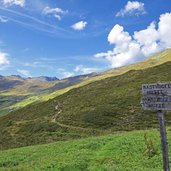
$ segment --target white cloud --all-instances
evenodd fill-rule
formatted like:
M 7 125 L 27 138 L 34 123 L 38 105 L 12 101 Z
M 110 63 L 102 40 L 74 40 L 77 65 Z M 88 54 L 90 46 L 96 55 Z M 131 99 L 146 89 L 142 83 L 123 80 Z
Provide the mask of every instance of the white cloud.
M 78 30 L 78 31 L 82 30 L 86 27 L 87 23 L 86 21 L 80 21 L 76 23 L 71 26 L 71 28 L 75 29 L 73 30 Z
M 83 65 L 79 65 L 75 67 L 74 71 L 76 72 L 80 72 L 82 74 L 89 74 L 90 73 L 99 71 L 99 68 L 98 68 L 84 67 Z
M 164 45 L 168 48 L 171 47 L 171 13 L 166 13 L 164 14 L 163 14 L 160 16 L 159 27 L 158 31 L 160 35 L 161 39 L 161 42 L 165 44 Z
M 67 71 L 66 69 L 60 68 L 56 71 L 60 74 L 57 75 L 61 75 L 58 77 L 63 78 L 65 78 L 72 77 L 76 75 L 84 75 L 89 74 L 94 72 L 98 72 L 100 70 L 99 68 L 91 67 L 86 67 L 82 65 L 78 65 L 71 71 Z
M 58 19 L 59 20 L 61 20 L 61 15 L 63 15 L 67 13 L 67 11 L 65 11 L 60 8 L 54 8 L 46 7 L 44 8 L 42 13 L 45 15 L 53 16 L 54 17 Z
M 99 53 L 94 56 L 98 58 L 104 57 L 102 58 L 104 58 L 111 63 L 111 67 L 118 67 L 132 63 L 139 61 L 144 58 L 154 54 L 160 51 L 171 47 L 171 36 L 170 32 L 171 28 L 171 13 L 166 13 L 161 15 L 159 20 L 158 27 L 156 29 L 157 25 L 153 21 L 146 29 L 138 31 L 135 31 L 133 36 L 131 36 L 128 32 L 124 31 L 124 28 L 118 24 L 114 26 L 110 33 L 109 32 L 108 39 L 109 43 L 114 45 L 113 49 L 104 53 Z
M 18 24 L 26 28 L 33 29 L 43 32 L 49 35 L 50 34 L 55 37 L 69 38 L 77 36 L 76 35 L 72 33 L 74 32 L 69 31 L 66 29 L 62 27 L 58 26 L 55 24 L 51 24 L 42 20 L 39 19 L 30 15 L 25 14 L 25 13 L 14 10 L 10 8 L 1 8 L 0 6 L 0 10 L 4 10 L 2 11 L 9 13 L 11 17 L 8 16 L 8 19 L 13 22 Z M 19 17 L 14 17 L 14 16 L 18 16 Z
M 25 4 L 25 0 L 3 0 L 4 5 L 10 6 L 15 5 L 23 7 Z
M 140 45 L 146 44 L 144 45 L 149 45 L 154 42 L 158 40 L 159 39 L 159 35 L 157 30 L 156 29 L 155 23 L 153 21 L 150 25 L 150 26 L 147 27 L 147 29 L 139 31 L 134 33 L 134 39 L 137 40 L 138 43 L 140 43 Z
M 0 22 L 4 23 L 8 22 L 8 19 L 6 17 L 0 16 Z
M 108 36 L 108 40 L 110 44 L 114 44 L 115 46 L 115 48 L 111 51 L 109 51 L 105 53 L 100 53 L 95 55 L 95 57 L 105 57 L 108 61 L 112 63 L 112 67 L 119 67 L 125 64 L 126 63 L 133 62 L 137 55 L 140 55 L 141 57 L 140 49 L 140 45 L 133 41 L 131 36 L 130 36 L 128 32 L 125 32 L 123 27 L 117 24 L 118 25 L 115 25 L 111 31 Z
M 0 52 L 0 70 L 4 69 L 4 68 L 10 64 L 9 60 L 8 59 L 8 54 L 6 53 Z
M 158 42 L 159 38 L 160 40 L 160 36 L 158 30 L 156 30 L 156 26 L 154 22 L 152 22 L 147 28 L 147 29 L 139 31 L 134 33 L 134 38 L 136 41 L 141 46 L 141 50 L 144 55 L 145 56 L 147 57 L 162 50 L 163 48 L 161 44 L 159 43 Z
M 27 70 L 23 70 L 19 69 L 16 71 L 24 76 L 29 77 L 31 77 L 30 72 Z
M 74 76 L 74 73 L 70 72 L 63 72 L 61 73 L 62 77 L 62 78 L 66 78 Z
M 111 31 L 108 36 L 108 40 L 110 44 L 115 44 L 115 43 L 123 46 L 123 44 L 125 45 L 131 41 L 131 37 L 128 32 L 124 32 L 124 28 L 121 26 L 117 24 L 116 24 Z
M 136 16 L 141 15 L 146 13 L 144 6 L 144 3 L 136 1 L 128 1 L 124 8 L 119 11 L 116 15 L 118 18 L 119 16 L 124 17 L 126 15 L 138 15 Z

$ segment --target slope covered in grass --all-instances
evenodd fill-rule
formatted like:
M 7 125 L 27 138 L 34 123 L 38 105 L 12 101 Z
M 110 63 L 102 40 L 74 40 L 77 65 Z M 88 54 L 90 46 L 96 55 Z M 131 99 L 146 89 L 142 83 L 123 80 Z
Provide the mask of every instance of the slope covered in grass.
M 13 89 L 8 90 L 10 91 L 5 92 L 1 92 L 1 95 L 6 96 L 6 98 L 8 98 L 10 103 L 14 103 L 12 105 L 8 105 L 5 107 L 0 104 L 0 109 L 1 107 L 0 113 L 5 113 L 5 111 L 16 110 L 16 109 L 24 107 L 32 103 L 46 101 L 57 96 L 65 93 L 74 88 L 78 88 L 79 87 L 84 86 L 93 82 L 105 79 L 106 78 L 123 74 L 131 70 L 136 70 L 145 69 L 159 65 L 169 61 L 171 61 L 171 49 L 167 49 L 167 50 L 161 52 L 155 55 L 140 62 L 130 65 L 118 68 L 116 68 L 109 70 L 108 71 L 96 74 L 91 74 L 80 76 L 73 77 L 57 81 L 48 82 L 43 82 L 43 83 L 39 80 L 34 79 L 26 81 L 23 85 L 17 86 Z M 15 96 L 16 97 L 18 101 L 11 101 L 11 96 Z M 22 101 L 21 98 L 24 96 L 25 97 Z M 14 81 L 14 79 L 12 76 L 12 80 Z M 38 94 L 34 93 L 38 91 Z M 44 92 L 42 93 L 39 92 Z M 29 94 L 31 93 L 32 95 Z
M 142 110 L 140 103 L 141 93 L 141 84 L 159 82 L 157 81 L 166 82 L 171 81 L 171 62 L 169 62 L 158 66 L 144 70 L 134 71 L 134 70 L 119 76 L 112 77 L 99 81 L 95 82 L 79 88 L 73 89 L 66 93 L 55 98 L 45 102 L 32 104 L 20 109 L 0 118 L 0 148 L 2 149 L 29 145 L 34 144 L 54 142 L 54 141 L 71 139 L 85 137 L 95 135 L 102 135 L 118 131 L 127 131 L 140 129 L 144 129 L 150 127 L 155 127 L 158 123 L 158 122 L 153 112 Z M 168 114 L 168 123 L 171 124 L 171 116 Z
M 49 170 L 58 171 L 134 171 L 132 170 L 141 171 L 162 171 L 162 159 L 160 143 L 159 132 L 155 130 L 151 130 L 149 131 L 138 131 L 100 137 L 69 141 L 63 142 L 59 142 L 51 144 L 44 145 L 34 146 L 3 151 L 0 151 L 0 170 L 4 170 L 9 171 L 14 170 L 35 171 L 51 171 Z M 169 138 L 169 142 L 171 142 L 171 133 L 170 128 L 168 131 Z M 169 153 L 171 157 L 171 143 L 169 145 Z M 145 134 L 148 140 L 143 139 Z
M 55 77 L 56 78 L 50 77 L 43 77 L 27 78 L 23 78 L 19 76 L 8 76 L 6 77 L 0 76 L 0 116 L 1 116 L 10 112 L 9 111 L 15 110 L 23 107 L 28 105 L 32 103 L 46 101 L 59 95 L 62 94 L 71 89 L 81 82 L 84 81 L 90 77 L 92 77 L 96 75 L 94 74 L 86 74 L 88 75 L 83 75 L 62 79 L 64 80 L 59 80 Z

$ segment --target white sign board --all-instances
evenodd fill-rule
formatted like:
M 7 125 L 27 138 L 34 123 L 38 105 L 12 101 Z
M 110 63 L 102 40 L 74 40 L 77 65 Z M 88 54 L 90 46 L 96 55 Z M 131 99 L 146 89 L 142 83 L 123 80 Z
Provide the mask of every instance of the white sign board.
M 154 84 L 146 84 L 142 85 L 142 94 L 145 95 L 170 95 L 171 97 L 171 83 L 158 83 Z
M 154 84 L 146 84 L 142 85 L 142 92 L 143 96 L 141 100 L 142 107 L 146 110 L 171 110 L 171 83 L 158 83 Z
M 170 171 L 169 161 L 168 150 L 167 140 L 166 131 L 164 112 L 164 110 L 171 110 L 171 83 L 158 83 L 154 84 L 146 84 L 142 85 L 142 92 L 143 96 L 141 100 L 142 107 L 146 110 L 153 110 L 157 111 L 158 115 L 160 128 L 161 142 L 162 146 L 163 162 L 163 170 L 166 171 Z
M 141 100 L 142 100 L 143 103 L 157 103 L 158 102 L 162 103 L 166 103 L 170 102 L 171 104 L 171 96 L 166 96 L 156 95 L 158 96 L 150 95 L 144 95 Z
M 166 110 L 171 110 L 171 101 L 170 103 L 166 103 L 158 102 L 153 103 L 149 102 L 151 103 L 141 103 L 143 108 L 143 109 L 148 110 L 153 110 L 158 111 L 159 110 L 163 110 L 168 111 Z

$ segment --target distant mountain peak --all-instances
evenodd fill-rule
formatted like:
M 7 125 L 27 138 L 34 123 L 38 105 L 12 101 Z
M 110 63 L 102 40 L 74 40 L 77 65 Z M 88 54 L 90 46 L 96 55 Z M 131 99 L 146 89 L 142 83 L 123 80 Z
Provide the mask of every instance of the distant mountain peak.
M 60 80 L 56 77 L 40 76 L 38 77 L 33 77 L 28 79 L 32 79 L 42 81 L 48 81 L 48 82 L 52 81 L 56 81 Z
M 18 78 L 23 79 L 23 77 L 19 75 L 11 75 L 11 77 L 15 77 Z

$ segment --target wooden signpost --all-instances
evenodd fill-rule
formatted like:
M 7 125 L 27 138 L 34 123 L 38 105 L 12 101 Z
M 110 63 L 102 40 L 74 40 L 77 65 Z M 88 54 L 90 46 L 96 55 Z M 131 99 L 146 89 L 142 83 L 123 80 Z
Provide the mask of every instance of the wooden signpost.
M 146 84 L 142 85 L 142 96 L 143 94 L 141 101 L 142 107 L 146 110 L 152 110 L 157 111 L 159 121 L 160 129 L 160 133 L 162 149 L 163 157 L 163 167 L 164 171 L 170 171 L 169 160 L 168 152 L 168 148 L 166 132 L 165 117 L 165 112 L 163 111 L 171 110 L 171 83 L 157 83 L 155 84 Z

